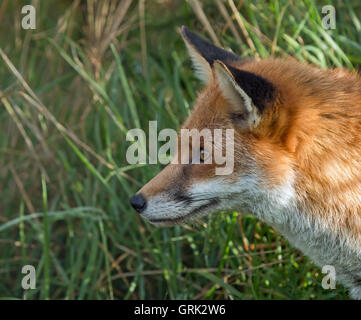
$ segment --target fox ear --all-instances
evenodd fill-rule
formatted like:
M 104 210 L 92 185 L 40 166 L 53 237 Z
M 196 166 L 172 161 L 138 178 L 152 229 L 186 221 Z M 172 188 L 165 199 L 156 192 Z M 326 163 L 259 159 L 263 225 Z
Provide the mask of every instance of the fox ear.
M 193 63 L 195 70 L 196 75 L 204 84 L 208 84 L 212 79 L 212 67 L 215 60 L 219 60 L 225 62 L 236 61 L 241 59 L 232 53 L 216 46 L 210 43 L 201 37 L 194 33 L 184 26 L 181 26 L 181 33 L 186 45 Z
M 222 61 L 214 61 L 214 67 L 215 75 L 224 98 L 229 101 L 231 108 L 229 111 L 232 121 L 238 126 L 246 128 L 251 128 L 256 127 L 259 123 L 264 109 L 267 104 L 274 99 L 275 93 L 275 88 L 270 82 L 262 77 L 249 72 L 225 65 Z

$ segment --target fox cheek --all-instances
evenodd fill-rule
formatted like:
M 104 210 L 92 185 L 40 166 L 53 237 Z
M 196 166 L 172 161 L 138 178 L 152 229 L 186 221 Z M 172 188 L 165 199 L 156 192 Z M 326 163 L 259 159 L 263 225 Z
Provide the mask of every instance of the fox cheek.
M 185 205 L 189 205 L 191 204 L 193 199 L 188 195 L 187 194 L 185 191 L 180 188 L 172 192 L 171 196 L 174 201 L 181 202 L 185 204 Z

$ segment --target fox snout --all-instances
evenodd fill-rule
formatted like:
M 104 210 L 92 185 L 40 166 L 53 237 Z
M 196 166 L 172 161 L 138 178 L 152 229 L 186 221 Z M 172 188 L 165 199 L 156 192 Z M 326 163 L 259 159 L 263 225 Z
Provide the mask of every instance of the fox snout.
M 133 195 L 130 199 L 130 203 L 133 208 L 139 213 L 141 213 L 145 210 L 147 205 L 147 201 L 145 197 L 141 194 L 141 193 Z

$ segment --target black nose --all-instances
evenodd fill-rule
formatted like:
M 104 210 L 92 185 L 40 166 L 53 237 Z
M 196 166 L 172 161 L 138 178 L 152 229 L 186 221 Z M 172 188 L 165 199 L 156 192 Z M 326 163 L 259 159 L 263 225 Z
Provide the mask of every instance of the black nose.
M 146 201 L 145 197 L 141 194 L 135 194 L 130 198 L 130 202 L 133 207 L 137 212 L 141 213 L 146 207 L 147 202 Z

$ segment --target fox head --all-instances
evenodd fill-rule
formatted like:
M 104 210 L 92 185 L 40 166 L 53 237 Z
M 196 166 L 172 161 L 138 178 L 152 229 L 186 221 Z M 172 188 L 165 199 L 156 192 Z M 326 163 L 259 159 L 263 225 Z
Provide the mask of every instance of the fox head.
M 279 138 L 283 129 L 275 123 L 279 113 L 278 107 L 282 98 L 276 84 L 266 78 L 270 70 L 265 63 L 242 59 L 232 53 L 211 44 L 183 26 L 181 32 L 193 63 L 196 75 L 205 85 L 199 94 L 193 112 L 183 125 L 182 129 L 196 129 L 200 132 L 204 129 L 230 129 L 234 132 L 232 141 L 228 141 L 234 153 L 227 155 L 227 138 L 223 135 L 218 144 L 214 139 L 210 142 L 204 136 L 196 152 L 192 151 L 190 158 L 197 158 L 198 163 L 194 164 L 192 160 L 185 164 L 169 164 L 155 177 L 131 198 L 131 205 L 145 218 L 154 224 L 165 225 L 174 225 L 188 219 L 202 216 L 220 210 L 234 209 L 252 211 L 260 196 L 271 189 L 282 194 L 281 204 L 293 195 L 289 187 L 291 177 L 290 161 Z M 232 169 L 228 174 L 216 175 L 215 171 L 219 165 L 214 161 L 206 163 L 206 158 L 213 155 L 218 148 L 222 153 L 234 159 Z M 183 151 L 193 146 L 179 143 L 176 157 L 180 157 Z M 269 134 L 272 126 L 274 134 Z
M 188 219 L 202 216 L 220 210 L 235 210 L 252 214 L 273 226 L 282 225 L 281 219 L 287 220 L 285 212 L 297 212 L 294 208 L 317 215 L 317 219 L 337 219 L 356 208 L 344 202 L 341 193 L 335 193 L 345 182 L 352 195 L 357 195 L 353 181 L 346 173 L 356 174 L 360 167 L 353 159 L 359 150 L 359 143 L 346 143 L 359 138 L 359 109 L 355 107 L 361 99 L 360 79 L 356 74 L 341 69 L 324 70 L 298 62 L 294 59 L 275 59 L 271 58 L 260 60 L 242 59 L 234 54 L 211 44 L 183 26 L 181 32 L 193 63 L 196 75 L 205 85 L 199 93 L 192 113 L 183 125 L 182 129 L 195 129 L 199 132 L 206 128 L 214 132 L 220 129 L 233 131 L 233 137 L 222 136 L 218 141 L 213 137 L 204 137 L 196 150 L 190 145 L 179 143 L 176 157 L 180 157 L 192 147 L 192 152 L 188 163 L 171 163 L 131 198 L 131 204 L 145 218 L 154 224 L 173 225 Z M 215 151 L 220 151 L 232 165 L 226 174 L 215 174 L 222 165 L 215 161 Z M 227 146 L 232 147 L 233 153 L 227 153 Z M 337 211 L 339 215 L 328 214 L 331 210 Z M 343 156 L 339 156 L 340 145 L 343 149 Z

